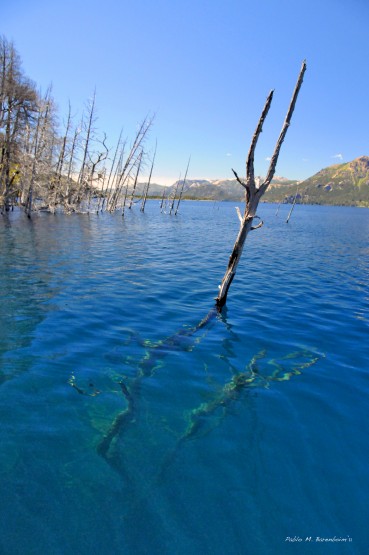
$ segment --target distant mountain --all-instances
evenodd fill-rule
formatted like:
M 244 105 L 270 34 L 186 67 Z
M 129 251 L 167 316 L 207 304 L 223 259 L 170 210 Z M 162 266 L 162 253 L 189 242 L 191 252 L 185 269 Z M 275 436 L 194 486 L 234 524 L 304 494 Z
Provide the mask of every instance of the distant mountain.
M 362 156 L 348 163 L 334 165 L 323 169 L 305 181 L 301 182 L 278 176 L 274 178 L 267 192 L 262 199 L 266 202 L 292 202 L 297 190 L 297 202 L 308 204 L 369 206 L 369 156 Z M 225 200 L 242 202 L 245 198 L 244 189 L 236 180 L 220 179 L 216 180 L 195 179 L 186 181 L 182 199 L 207 200 L 219 201 Z M 173 196 L 177 186 L 177 198 L 182 184 L 176 182 L 168 188 L 158 184 L 151 184 L 149 193 L 149 197 L 161 197 L 164 191 L 165 196 Z M 141 194 L 144 184 L 140 184 L 137 189 L 137 194 Z
M 189 181 L 185 192 L 183 196 L 185 198 L 190 198 L 194 199 L 199 198 L 215 200 L 243 201 L 245 198 L 245 192 L 243 187 L 238 183 L 236 179 L 231 180 L 215 180 L 209 181 L 205 180 L 193 181 Z M 271 186 L 277 188 L 283 185 L 288 186 L 297 182 L 283 177 L 276 177 L 272 182 Z
M 288 187 L 271 188 L 264 196 L 264 201 L 275 202 L 291 202 L 295 196 L 297 188 L 297 202 L 307 204 L 340 205 L 360 206 L 369 207 L 369 156 L 362 156 L 352 161 L 347 163 L 333 165 L 323 169 L 311 177 L 297 185 L 295 189 Z
M 167 191 L 169 187 L 155 183 L 151 183 L 149 188 L 149 192 L 148 197 L 161 197 L 163 193 L 163 191 Z M 143 195 L 144 191 L 146 187 L 147 183 L 138 183 L 137 186 L 136 191 L 136 195 L 139 196 Z
M 197 179 L 186 180 L 182 198 L 184 199 L 221 201 L 219 200 L 243 201 L 245 197 L 245 193 L 243 188 L 235 179 L 231 180 L 223 179 L 213 180 Z M 288 184 L 295 184 L 297 181 L 291 181 L 282 177 L 276 177 L 272 182 L 272 187 L 277 187 Z M 166 188 L 166 195 L 173 195 L 178 184 L 177 197 L 181 189 L 182 182 L 176 182 L 171 186 Z M 164 187 L 157 185 L 152 185 L 150 188 L 150 196 L 161 196 Z

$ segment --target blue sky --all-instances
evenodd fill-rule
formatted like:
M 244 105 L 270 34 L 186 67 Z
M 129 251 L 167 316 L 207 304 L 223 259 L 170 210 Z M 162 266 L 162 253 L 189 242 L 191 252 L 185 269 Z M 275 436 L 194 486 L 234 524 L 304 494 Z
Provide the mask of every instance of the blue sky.
M 189 155 L 192 159 L 188 178 L 232 178 L 231 167 L 243 176 L 249 143 L 268 92 L 275 88 L 274 100 L 256 153 L 255 168 L 257 174 L 264 175 L 282 124 L 302 61 L 306 58 L 308 66 L 293 120 L 281 153 L 276 174 L 294 179 L 303 179 L 332 164 L 369 154 L 369 39 L 369 0 L 363 0 L 120 0 L 13 0 L 9 2 L 2 0 L 0 33 L 13 40 L 22 59 L 25 73 L 44 90 L 51 82 L 62 122 L 70 98 L 74 114 L 80 114 L 96 86 L 99 130 L 107 132 L 111 145 L 115 142 L 123 125 L 125 135 L 132 137 L 137 125 L 147 113 L 156 113 L 148 144 L 151 150 L 158 139 L 157 161 L 152 179 L 158 183 L 172 182 L 184 173 Z

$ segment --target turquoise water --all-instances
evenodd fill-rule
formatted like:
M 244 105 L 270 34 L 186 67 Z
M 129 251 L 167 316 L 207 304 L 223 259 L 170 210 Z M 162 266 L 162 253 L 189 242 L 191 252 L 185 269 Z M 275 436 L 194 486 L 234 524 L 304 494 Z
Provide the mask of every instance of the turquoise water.
M 196 328 L 212 307 L 239 225 L 233 203 L 183 202 L 178 217 L 160 214 L 157 201 L 150 201 L 144 214 L 136 209 L 121 215 L 36 215 L 31 221 L 16 212 L 0 221 L 1 306 L 0 317 L 0 465 L 0 555 L 142 555 L 272 555 L 322 553 L 369 554 L 368 518 L 369 462 L 368 422 L 369 366 L 368 328 L 369 316 L 369 211 L 365 209 L 297 206 L 288 225 L 285 221 L 289 209 L 265 204 L 259 208 L 266 225 L 249 236 L 224 313 Z M 102 449 L 103 438 L 110 438 Z

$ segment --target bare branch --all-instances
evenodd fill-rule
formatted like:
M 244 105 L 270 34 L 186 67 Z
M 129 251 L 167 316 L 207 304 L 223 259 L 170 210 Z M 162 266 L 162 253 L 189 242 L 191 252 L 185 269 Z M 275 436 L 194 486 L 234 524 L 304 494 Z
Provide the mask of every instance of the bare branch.
M 268 96 L 261 115 L 257 126 L 253 136 L 247 158 L 246 167 L 247 184 L 253 192 L 255 191 L 254 170 L 254 155 L 256 146 L 266 117 L 270 108 L 271 104 L 273 98 L 274 90 L 271 90 Z
M 260 217 L 255 215 L 254 218 L 254 219 L 256 218 L 260 220 L 259 224 L 255 225 L 257 226 L 252 226 L 250 229 L 250 231 L 255 230 L 262 227 L 264 224 L 263 219 L 262 221 Z
M 245 184 L 239 177 L 235 170 L 232 167 L 232 171 L 236 178 L 236 179 L 240 184 L 241 185 L 245 188 L 247 188 L 246 182 Z
M 240 210 L 238 206 L 235 207 L 240 223 L 242 224 L 242 216 Z
M 182 185 L 178 200 L 177 206 L 175 211 L 175 215 L 177 215 L 178 210 L 182 196 L 184 189 L 186 181 L 188 171 L 190 163 L 191 157 L 190 155 L 188 162 L 185 174 L 184 179 L 182 182 Z
M 259 189 L 259 196 L 263 195 L 267 189 L 274 175 L 280 151 L 283 142 L 290 124 L 292 116 L 300 89 L 303 81 L 304 74 L 306 70 L 306 60 L 304 60 L 302 64 L 298 78 L 292 97 L 287 113 L 283 126 L 276 144 L 275 148 L 266 177 L 263 183 Z
M 238 175 L 232 167 L 232 172 L 233 172 L 238 182 L 245 188 L 246 192 L 246 208 L 248 204 L 250 197 L 250 189 L 249 185 L 245 183 L 240 179 Z
M 144 192 L 144 196 L 140 210 L 143 212 L 144 212 L 146 202 L 150 185 L 156 156 L 157 146 L 157 141 L 156 139 L 155 149 L 152 161 L 149 177 L 147 185 Z

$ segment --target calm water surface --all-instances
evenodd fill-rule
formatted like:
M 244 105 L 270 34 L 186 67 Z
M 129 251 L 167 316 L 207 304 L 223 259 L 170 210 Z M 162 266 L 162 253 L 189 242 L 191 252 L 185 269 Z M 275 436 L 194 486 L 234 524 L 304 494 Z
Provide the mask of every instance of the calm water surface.
M 159 213 L 158 203 L 151 200 L 144 215 L 135 207 L 123 221 L 120 215 L 37 215 L 30 221 L 16 212 L 0 220 L 1 309 L 0 314 L 0 419 L 0 555 L 203 555 L 364 554 L 369 553 L 368 517 L 369 317 L 369 211 L 365 209 L 297 206 L 287 226 L 287 207 L 260 206 L 265 226 L 249 235 L 238 272 L 229 293 L 227 310 L 195 331 L 196 326 L 212 307 L 239 225 L 233 203 L 184 202 L 177 217 Z M 129 416 L 112 438 L 107 455 L 98 450 L 117 416 L 130 405 L 120 382 L 135 392 Z M 315 538 L 348 539 L 340 542 L 317 542 Z

